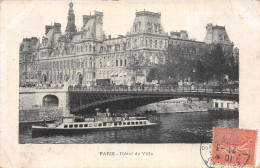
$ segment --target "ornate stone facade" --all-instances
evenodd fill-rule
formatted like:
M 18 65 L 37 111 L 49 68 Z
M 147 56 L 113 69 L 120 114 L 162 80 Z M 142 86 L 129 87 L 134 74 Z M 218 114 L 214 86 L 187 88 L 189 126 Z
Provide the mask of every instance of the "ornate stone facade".
M 37 70 L 38 64 L 36 55 L 37 51 L 37 44 L 39 40 L 35 37 L 31 37 L 33 38 L 24 38 L 23 41 L 20 46 L 19 53 L 19 74 L 20 84 L 33 83 L 38 82 L 38 68 Z
M 130 31 L 125 35 L 120 35 L 116 38 L 111 38 L 111 35 L 106 36 L 103 30 L 103 13 L 95 11 L 94 15 L 83 15 L 83 26 L 78 32 L 75 25 L 75 17 L 72 2 L 69 6 L 66 31 L 63 35 L 61 32 L 61 26 L 58 22 L 53 25 L 45 27 L 45 36 L 42 37 L 42 43 L 38 39 L 35 43 L 35 48 L 31 54 L 35 56 L 35 73 L 38 83 L 59 84 L 65 84 L 74 85 L 78 84 L 87 85 L 96 85 L 100 80 L 104 80 L 111 84 L 124 84 L 129 85 L 134 82 L 146 83 L 146 76 L 150 68 L 165 63 L 169 45 L 180 47 L 180 54 L 191 59 L 197 59 L 202 55 L 204 49 L 214 43 L 220 43 L 224 46 L 224 50 L 233 51 L 233 43 L 230 42 L 224 27 L 207 25 L 207 32 L 205 42 L 196 41 L 188 38 L 188 33 L 183 30 L 179 32 L 170 32 L 170 35 L 164 31 L 161 21 L 161 14 L 147 11 L 136 12 L 136 16 Z M 25 82 L 23 75 L 20 75 L 20 83 Z M 21 46 L 27 44 L 24 40 Z M 23 50 L 21 50 L 20 55 L 23 55 Z M 25 73 L 21 69 L 20 74 Z M 143 69 L 137 68 L 143 66 Z

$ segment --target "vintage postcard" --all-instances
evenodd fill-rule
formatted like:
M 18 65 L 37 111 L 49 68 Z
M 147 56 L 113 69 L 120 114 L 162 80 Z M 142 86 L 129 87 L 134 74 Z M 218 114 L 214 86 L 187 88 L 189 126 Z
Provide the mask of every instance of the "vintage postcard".
M 259 146 L 260 110 L 259 104 L 260 86 L 259 70 L 260 62 L 260 1 L 235 0 L 185 1 L 180 0 L 170 1 L 29 1 L 1 1 L 1 68 L 0 75 L 1 81 L 0 116 L 0 167 L 37 167 L 41 168 L 74 167 L 109 167 L 113 168 L 130 167 L 154 167 L 158 168 L 177 167 L 240 167 L 260 167 Z

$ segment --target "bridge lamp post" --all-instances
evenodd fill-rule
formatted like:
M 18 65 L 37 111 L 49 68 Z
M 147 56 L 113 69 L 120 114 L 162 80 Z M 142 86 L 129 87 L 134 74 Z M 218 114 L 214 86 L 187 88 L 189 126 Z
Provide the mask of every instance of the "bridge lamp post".
M 196 70 L 197 69 L 193 68 L 193 74 L 194 78 L 193 79 L 195 83 L 196 81 L 195 79 L 196 75 Z

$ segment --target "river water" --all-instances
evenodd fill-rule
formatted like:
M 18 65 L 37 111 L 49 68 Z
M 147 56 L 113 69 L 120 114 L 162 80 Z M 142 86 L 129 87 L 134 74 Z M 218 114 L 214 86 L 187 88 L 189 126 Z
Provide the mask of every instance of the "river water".
M 109 130 L 95 131 L 87 133 L 83 135 L 64 136 L 60 136 L 42 137 L 32 138 L 32 134 L 31 129 L 32 124 L 23 124 L 25 123 L 19 125 L 19 143 L 23 144 L 27 143 L 36 144 L 77 144 L 100 143 L 200 143 L 203 137 L 203 143 L 208 142 L 209 144 L 212 140 L 212 127 L 239 128 L 239 120 L 237 115 L 235 116 L 225 115 L 219 113 L 205 112 L 190 112 L 188 113 L 182 113 L 160 114 L 161 123 L 157 126 L 136 129 L 136 128 L 125 129 Z M 40 125 L 43 123 L 34 123 L 34 125 Z

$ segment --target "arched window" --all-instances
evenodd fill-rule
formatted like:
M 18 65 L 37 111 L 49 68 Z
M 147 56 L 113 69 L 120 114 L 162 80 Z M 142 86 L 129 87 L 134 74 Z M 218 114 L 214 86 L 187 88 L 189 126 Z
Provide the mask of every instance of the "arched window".
M 70 66 L 72 70 L 74 67 L 74 62 L 75 61 L 71 60 L 70 61 L 71 66 Z
M 155 32 L 159 32 L 160 30 L 160 23 L 159 25 L 158 23 L 154 25 L 155 29 Z
M 81 85 L 82 85 L 83 81 L 83 75 L 80 73 L 78 76 L 78 84 Z
M 85 67 L 88 68 L 88 61 L 85 62 Z
M 149 21 L 147 24 L 148 29 L 149 28 L 151 27 L 151 23 Z
M 60 60 L 60 69 L 63 69 L 63 62 L 64 61 Z
M 137 48 L 137 39 L 135 39 L 134 42 L 134 48 Z
M 47 80 L 47 76 L 45 74 L 42 76 L 42 80 L 45 84 Z
M 67 60 L 67 68 L 70 69 L 70 60 Z
M 138 30 L 138 25 L 136 23 L 134 26 L 134 32 L 137 32 Z

